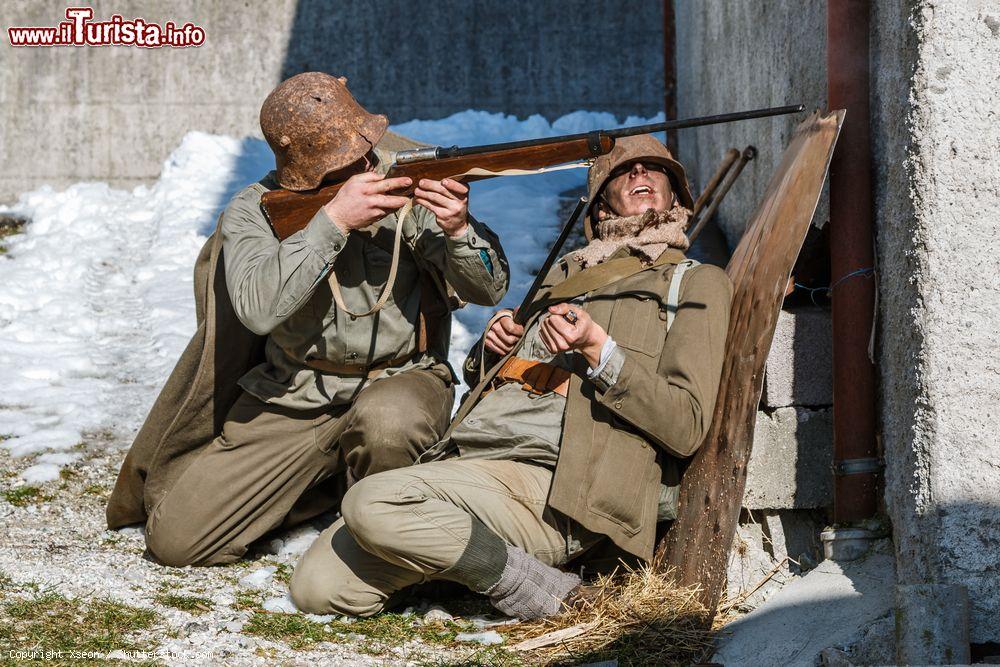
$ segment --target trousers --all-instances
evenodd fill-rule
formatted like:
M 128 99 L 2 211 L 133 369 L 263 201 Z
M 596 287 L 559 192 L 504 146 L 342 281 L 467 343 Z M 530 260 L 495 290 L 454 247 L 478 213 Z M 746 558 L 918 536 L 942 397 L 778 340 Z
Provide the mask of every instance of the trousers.
M 235 561 L 244 556 L 250 543 L 275 529 L 287 527 L 337 508 L 348 485 L 348 477 L 354 480 L 412 464 L 421 453 L 437 441 L 448 426 L 454 391 L 438 374 L 424 370 L 413 370 L 378 379 L 361 390 L 351 405 L 300 411 L 267 404 L 244 391 L 228 413 L 222 432 L 190 464 L 151 512 L 146 525 L 146 542 L 149 553 L 163 564 L 178 566 L 223 564 Z
M 386 609 L 407 587 L 433 579 L 463 580 L 452 576 L 455 566 L 467 555 L 476 521 L 508 543 L 521 548 L 547 565 L 559 566 L 596 543 L 601 537 L 556 515 L 545 506 L 553 474 L 548 468 L 515 461 L 450 459 L 382 473 L 364 479 L 348 491 L 341 506 L 342 517 L 322 533 L 297 564 L 290 585 L 291 598 L 302 611 L 320 614 L 335 613 L 366 617 Z

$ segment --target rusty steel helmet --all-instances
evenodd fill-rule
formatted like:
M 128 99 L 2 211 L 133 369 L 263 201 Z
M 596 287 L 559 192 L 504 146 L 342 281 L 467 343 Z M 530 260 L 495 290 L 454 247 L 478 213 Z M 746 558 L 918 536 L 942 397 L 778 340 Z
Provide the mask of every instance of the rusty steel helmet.
M 614 170 L 627 163 L 638 160 L 652 162 L 663 165 L 666 169 L 673 189 L 681 205 L 689 209 L 693 208 L 693 200 L 683 166 L 675 160 L 665 145 L 649 134 L 619 137 L 611 151 L 598 157 L 588 171 L 588 204 L 584 224 L 585 237 L 589 240 L 593 238 L 593 224 L 596 220 L 597 207 L 603 190 L 609 181 Z
M 345 77 L 336 77 L 320 72 L 306 72 L 294 76 L 279 84 L 266 98 L 260 111 L 260 123 L 263 134 L 275 155 L 277 181 L 283 188 L 298 191 L 317 188 L 327 175 L 357 161 L 376 145 L 386 131 L 388 120 L 386 116 L 368 113 L 348 91 Z

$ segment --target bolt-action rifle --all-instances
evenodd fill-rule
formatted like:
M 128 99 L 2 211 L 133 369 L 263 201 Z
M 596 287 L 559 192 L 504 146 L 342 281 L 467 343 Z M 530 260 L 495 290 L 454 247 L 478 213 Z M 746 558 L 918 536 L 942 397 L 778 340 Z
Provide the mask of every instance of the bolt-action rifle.
M 612 151 L 616 138 L 802 112 L 804 105 L 785 106 L 670 121 L 645 125 L 497 144 L 468 147 L 431 147 L 400 151 L 395 156 L 395 161 L 390 167 L 386 177 L 411 177 L 414 185 L 393 194 L 410 195 L 421 178 L 437 180 L 448 178 L 470 181 L 501 175 L 504 170 L 535 170 L 582 160 L 590 160 Z M 313 190 L 299 192 L 279 189 L 265 193 L 262 197 L 262 205 L 278 238 L 282 240 L 306 226 L 316 212 L 335 196 L 351 173 L 333 175 L 334 181 Z

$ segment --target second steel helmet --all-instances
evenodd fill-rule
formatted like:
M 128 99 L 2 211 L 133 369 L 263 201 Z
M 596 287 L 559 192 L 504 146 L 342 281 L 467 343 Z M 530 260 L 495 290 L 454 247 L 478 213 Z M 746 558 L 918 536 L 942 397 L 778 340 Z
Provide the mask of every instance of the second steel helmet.
M 260 112 L 261 129 L 276 158 L 276 179 L 283 188 L 298 191 L 316 188 L 328 174 L 348 166 L 361 158 L 381 139 L 388 125 L 387 116 L 368 113 L 347 90 L 346 78 L 339 78 L 320 72 L 307 72 L 293 76 L 280 84 L 266 97 Z
M 669 174 L 672 187 L 681 205 L 689 209 L 693 208 L 693 200 L 683 166 L 675 160 L 666 146 L 650 134 L 620 137 L 610 152 L 597 158 L 588 171 L 588 197 L 589 201 L 584 223 L 584 229 L 587 240 L 593 238 L 593 227 L 600 195 L 615 169 L 626 163 L 638 160 L 653 162 L 664 166 Z

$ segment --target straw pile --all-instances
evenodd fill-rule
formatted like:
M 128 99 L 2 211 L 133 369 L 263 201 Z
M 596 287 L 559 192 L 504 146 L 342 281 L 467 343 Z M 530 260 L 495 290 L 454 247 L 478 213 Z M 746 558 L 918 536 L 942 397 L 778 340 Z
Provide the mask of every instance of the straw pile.
M 659 572 L 648 566 L 633 569 L 623 566 L 619 570 L 592 583 L 600 593 L 591 600 L 554 617 L 511 625 L 505 632 L 509 641 L 533 664 L 554 665 L 617 659 L 620 665 L 649 665 L 692 664 L 702 658 L 710 649 L 713 636 L 705 608 L 697 599 L 698 589 L 694 587 L 680 588 L 675 582 L 671 571 Z

